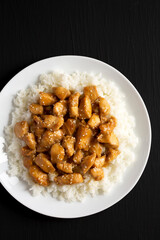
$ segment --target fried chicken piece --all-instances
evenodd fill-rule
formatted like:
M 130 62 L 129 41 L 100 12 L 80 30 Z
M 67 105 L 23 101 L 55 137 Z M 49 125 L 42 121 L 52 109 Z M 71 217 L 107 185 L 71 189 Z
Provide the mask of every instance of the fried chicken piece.
M 78 110 L 79 100 L 80 94 L 81 93 L 77 92 L 73 94 L 69 97 L 69 114 L 71 118 L 77 118 L 79 114 L 78 115 Z
M 56 144 L 52 145 L 50 153 L 51 153 L 51 160 L 53 164 L 56 163 L 62 162 L 64 158 L 65 154 L 64 148 L 58 143 L 54 143 Z
M 88 126 L 84 126 L 80 125 L 76 134 L 76 144 L 75 148 L 76 150 L 81 149 L 87 149 L 89 146 L 92 136 L 92 131 Z
M 61 185 L 70 185 L 74 184 L 81 183 L 83 182 L 83 178 L 81 174 L 79 173 L 72 173 L 70 174 L 65 174 L 61 176 L 55 177 L 54 181 L 55 181 L 56 184 Z
M 27 157 L 31 157 L 35 155 L 36 151 L 36 149 L 31 149 L 27 146 L 25 146 L 21 148 L 21 152 L 22 156 Z
M 118 148 L 119 144 L 119 143 L 118 139 L 114 133 L 114 132 L 109 133 L 111 134 L 100 134 L 97 139 L 98 141 L 102 143 L 106 143 L 106 146 L 109 147 L 114 148 Z
M 99 168 L 103 167 L 104 163 L 105 164 L 106 157 L 104 154 L 104 156 L 96 158 L 94 163 L 93 166 L 94 167 Z
M 68 118 L 67 120 L 63 125 L 64 132 L 68 135 L 71 135 L 71 137 L 74 133 L 76 129 L 76 120 L 74 119 Z
M 57 163 L 57 165 L 56 165 L 58 169 L 66 173 L 72 173 L 73 172 L 72 169 L 72 164 L 70 163 L 64 162 L 62 163 Z
M 99 115 L 98 115 L 94 113 L 93 113 L 91 117 L 88 122 L 88 125 L 93 129 L 97 128 L 99 125 L 101 121 L 100 120 Z
M 53 93 L 49 93 L 41 92 L 39 93 L 40 97 L 39 100 L 39 104 L 43 106 L 47 106 L 52 105 L 56 102 L 57 102 L 57 98 Z
M 23 139 L 27 146 L 31 149 L 35 149 L 36 147 L 36 142 L 35 137 L 33 133 L 28 133 L 24 135 Z
M 52 131 L 56 131 L 57 130 L 63 125 L 64 121 L 63 117 L 59 117 L 51 115 L 44 115 L 42 116 L 43 122 L 44 127 Z
M 106 123 L 100 125 L 99 128 L 100 129 L 102 134 L 110 134 L 116 126 L 117 122 L 115 117 L 112 116 Z
M 95 161 L 96 155 L 94 152 L 92 155 L 89 155 L 84 158 L 81 164 L 81 169 L 83 174 L 84 174 L 91 168 Z
M 67 98 L 71 95 L 71 92 L 67 89 L 63 87 L 53 87 L 52 89 L 54 94 L 60 99 L 63 100 Z
M 48 174 L 45 173 L 41 170 L 40 169 L 38 166 L 34 165 L 32 165 L 29 169 L 29 173 L 32 178 L 34 182 L 38 183 L 38 184 L 47 187 L 45 186 L 49 186 L 49 182 L 50 184 Z
M 48 173 L 52 173 L 56 170 L 55 169 L 52 164 L 48 159 L 48 156 L 46 154 L 40 153 L 39 153 L 34 160 L 34 161 L 36 164 L 37 165 L 45 172 Z
M 42 136 L 40 143 L 39 142 L 40 147 L 47 149 L 46 150 L 50 148 L 52 144 L 53 145 L 55 142 L 55 136 L 54 132 L 47 130 L 46 130 Z
M 86 95 L 90 98 L 92 103 L 97 99 L 99 95 L 98 94 L 96 86 L 93 85 L 91 86 L 84 87 L 84 95 Z
M 30 130 L 37 138 L 37 142 L 40 142 L 42 136 L 45 131 L 45 128 L 41 127 L 39 127 L 41 126 L 36 123 L 34 121 L 30 126 Z
M 14 132 L 17 138 L 18 137 L 19 139 L 23 139 L 24 135 L 28 133 L 29 129 L 29 126 L 27 122 L 25 121 L 20 121 L 22 122 L 18 122 L 15 124 L 14 131 Z
M 117 157 L 120 153 L 121 152 L 117 149 L 114 149 L 110 148 L 109 147 L 108 152 L 106 156 L 105 165 L 106 166 Z
M 75 137 L 69 136 L 70 135 L 66 136 L 63 138 L 63 140 L 62 144 L 66 151 L 66 154 L 69 156 L 67 157 L 71 157 L 74 153 L 74 147 L 75 141 Z
M 41 114 L 39 115 L 43 114 L 43 106 L 42 106 L 38 104 L 32 103 L 29 107 L 29 109 L 31 113 L 36 115 Z
M 102 97 L 100 97 L 98 98 L 99 102 L 100 115 L 101 123 L 103 123 L 107 121 L 108 119 L 108 115 L 110 111 L 110 106 L 106 99 Z
M 28 157 L 24 156 L 26 157 L 23 157 L 23 165 L 27 168 L 29 169 L 31 165 L 32 167 L 33 163 L 33 156 Z
M 84 156 L 84 154 L 82 150 L 76 150 L 78 151 L 74 154 L 73 158 L 73 162 L 77 164 L 80 164 L 82 159 Z
M 102 146 L 95 138 L 92 142 L 91 140 L 89 151 L 91 153 L 96 153 L 97 158 L 98 157 L 101 157 L 102 151 Z
M 92 107 L 90 97 L 89 99 L 88 95 L 84 96 L 80 101 L 79 112 L 79 119 L 87 119 L 91 118 L 92 112 Z
M 59 116 L 63 116 L 67 114 L 68 106 L 68 104 L 66 100 L 62 100 L 54 104 L 53 111 L 54 115 Z
M 90 172 L 93 177 L 96 181 L 99 181 L 103 179 L 104 177 L 104 173 L 102 168 L 99 168 L 95 167 L 91 169 L 90 168 Z

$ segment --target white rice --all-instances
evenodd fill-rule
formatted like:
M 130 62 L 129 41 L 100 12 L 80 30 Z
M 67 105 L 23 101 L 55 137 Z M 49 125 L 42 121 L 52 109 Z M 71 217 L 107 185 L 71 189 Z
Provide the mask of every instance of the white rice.
M 71 202 L 74 201 L 83 201 L 87 195 L 93 196 L 100 193 L 107 193 L 116 183 L 121 181 L 125 170 L 135 159 L 134 151 L 138 141 L 138 139 L 134 132 L 135 125 L 135 121 L 134 117 L 129 115 L 127 111 L 125 96 L 116 85 L 114 82 L 107 79 L 102 78 L 101 74 L 96 75 L 92 74 L 75 72 L 71 74 L 67 74 L 62 72 L 54 72 L 47 74 L 42 74 L 39 78 L 36 84 L 18 92 L 13 102 L 14 104 L 10 125 L 5 128 L 6 149 L 8 158 L 9 167 L 8 174 L 12 176 L 16 176 L 28 183 L 28 188 L 34 196 L 41 193 L 45 195 L 48 193 L 55 198 Z M 27 107 L 32 103 L 37 101 L 40 91 L 51 92 L 53 86 L 62 86 L 75 91 L 82 93 L 83 88 L 88 85 L 96 85 L 100 96 L 105 97 L 109 103 L 111 108 L 111 114 L 117 118 L 117 126 L 114 131 L 118 138 L 120 144 L 119 149 L 121 153 L 108 167 L 104 168 L 104 178 L 100 181 L 96 181 L 88 174 L 84 182 L 79 184 L 72 185 L 58 186 L 54 182 L 47 188 L 34 183 L 28 174 L 28 170 L 23 165 L 22 157 L 20 151 L 23 143 L 14 135 L 13 128 L 16 122 L 24 120 L 29 120 L 31 115 Z M 54 178 L 54 173 L 49 177 L 52 181 Z

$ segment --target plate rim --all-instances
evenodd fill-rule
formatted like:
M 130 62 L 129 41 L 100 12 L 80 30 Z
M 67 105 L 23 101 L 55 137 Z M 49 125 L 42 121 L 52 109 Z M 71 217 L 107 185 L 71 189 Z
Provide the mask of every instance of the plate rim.
M 88 214 L 79 216 L 77 216 L 71 217 L 73 216 L 68 217 L 62 216 L 64 217 L 58 216 L 53 216 L 53 214 L 50 215 L 36 210 L 30 206 L 27 205 L 20 200 L 12 194 L 10 190 L 6 187 L 4 183 L 0 182 L 7 192 L 15 199 L 20 203 L 26 207 L 38 213 L 46 216 L 64 219 L 70 219 L 86 217 L 103 211 L 113 206 L 129 194 L 134 187 L 135 187 L 142 175 L 147 164 L 149 157 L 151 149 L 152 137 L 152 132 L 151 123 L 148 111 L 144 101 L 140 94 L 136 88 L 130 81 L 127 77 L 126 77 L 118 70 L 109 64 L 97 59 L 90 57 L 78 55 L 58 55 L 60 56 L 56 56 L 42 59 L 31 64 L 24 68 L 11 78 L 5 85 L 0 92 L 0 99 L 2 94 L 5 89 L 10 83 L 12 81 L 20 74 L 27 69 L 33 66 L 34 65 L 38 64 L 47 60 L 51 60 L 57 58 L 76 58 L 87 59 L 91 61 L 96 62 L 108 67 L 109 68 L 114 71 L 122 77 L 130 86 L 135 92 L 139 99 L 142 104 L 143 108 L 145 112 L 147 122 L 149 129 L 149 133 L 148 144 L 149 142 L 148 148 L 146 152 L 146 158 L 139 174 L 136 180 L 132 186 L 130 186 L 123 196 L 119 197 L 118 200 L 113 201 L 111 205 L 107 207 L 103 207 L 103 209 L 99 210 L 94 210 L 93 213 Z

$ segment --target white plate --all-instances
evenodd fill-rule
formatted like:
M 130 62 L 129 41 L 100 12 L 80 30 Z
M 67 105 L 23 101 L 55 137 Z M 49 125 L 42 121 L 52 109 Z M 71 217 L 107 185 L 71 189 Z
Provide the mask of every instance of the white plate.
M 76 70 L 99 73 L 101 72 L 104 78 L 112 79 L 122 90 L 125 93 L 130 111 L 136 118 L 136 132 L 140 140 L 139 145 L 136 150 L 136 160 L 132 166 L 128 168 L 124 175 L 123 182 L 116 185 L 109 195 L 102 195 L 94 197 L 95 198 L 88 197 L 85 202 L 66 203 L 62 201 L 58 201 L 50 197 L 45 198 L 44 196 L 32 197 L 27 189 L 27 185 L 23 182 L 10 177 L 6 174 L 7 166 L 7 159 L 5 155 L 1 153 L 0 168 L 0 180 L 5 189 L 17 200 L 27 207 L 42 214 L 54 217 L 67 218 L 73 218 L 91 215 L 106 209 L 116 203 L 129 193 L 139 179 L 146 165 L 150 151 L 151 139 L 151 129 L 149 117 L 144 102 L 135 88 L 122 74 L 112 67 L 100 61 L 91 58 L 79 56 L 61 56 L 50 58 L 34 63 L 21 71 L 8 82 L 1 92 L 0 97 L 0 135 L 2 140 L 4 127 L 7 124 L 12 104 L 12 100 L 18 90 L 25 89 L 30 84 L 34 83 L 39 75 L 42 73 L 60 69 L 68 72 L 72 72 Z M 144 144 L 141 144 L 142 139 Z

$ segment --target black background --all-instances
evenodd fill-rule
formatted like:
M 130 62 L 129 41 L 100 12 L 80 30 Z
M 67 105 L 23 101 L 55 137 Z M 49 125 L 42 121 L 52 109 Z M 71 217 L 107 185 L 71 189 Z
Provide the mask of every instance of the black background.
M 1 89 L 15 74 L 28 65 L 38 60 L 53 56 L 69 54 L 83 55 L 99 59 L 111 65 L 119 70 L 133 83 L 140 93 L 148 109 L 151 120 L 153 137 L 152 142 L 152 148 L 147 166 L 140 180 L 136 186 L 125 198 L 115 205 L 100 213 L 84 218 L 67 220 L 47 217 L 34 212 L 24 207 L 10 196 L 4 188 L 0 184 L 0 239 L 67 239 L 108 239 L 157 239 L 160 234 L 160 172 L 159 135 L 160 129 L 158 117 L 160 110 L 159 104 L 160 94 L 160 8 L 159 1 L 142 1 L 138 0 L 128 1 L 82 1 L 62 1 L 58 0 L 54 1 L 14 1 L 0 1 L 0 85 Z

